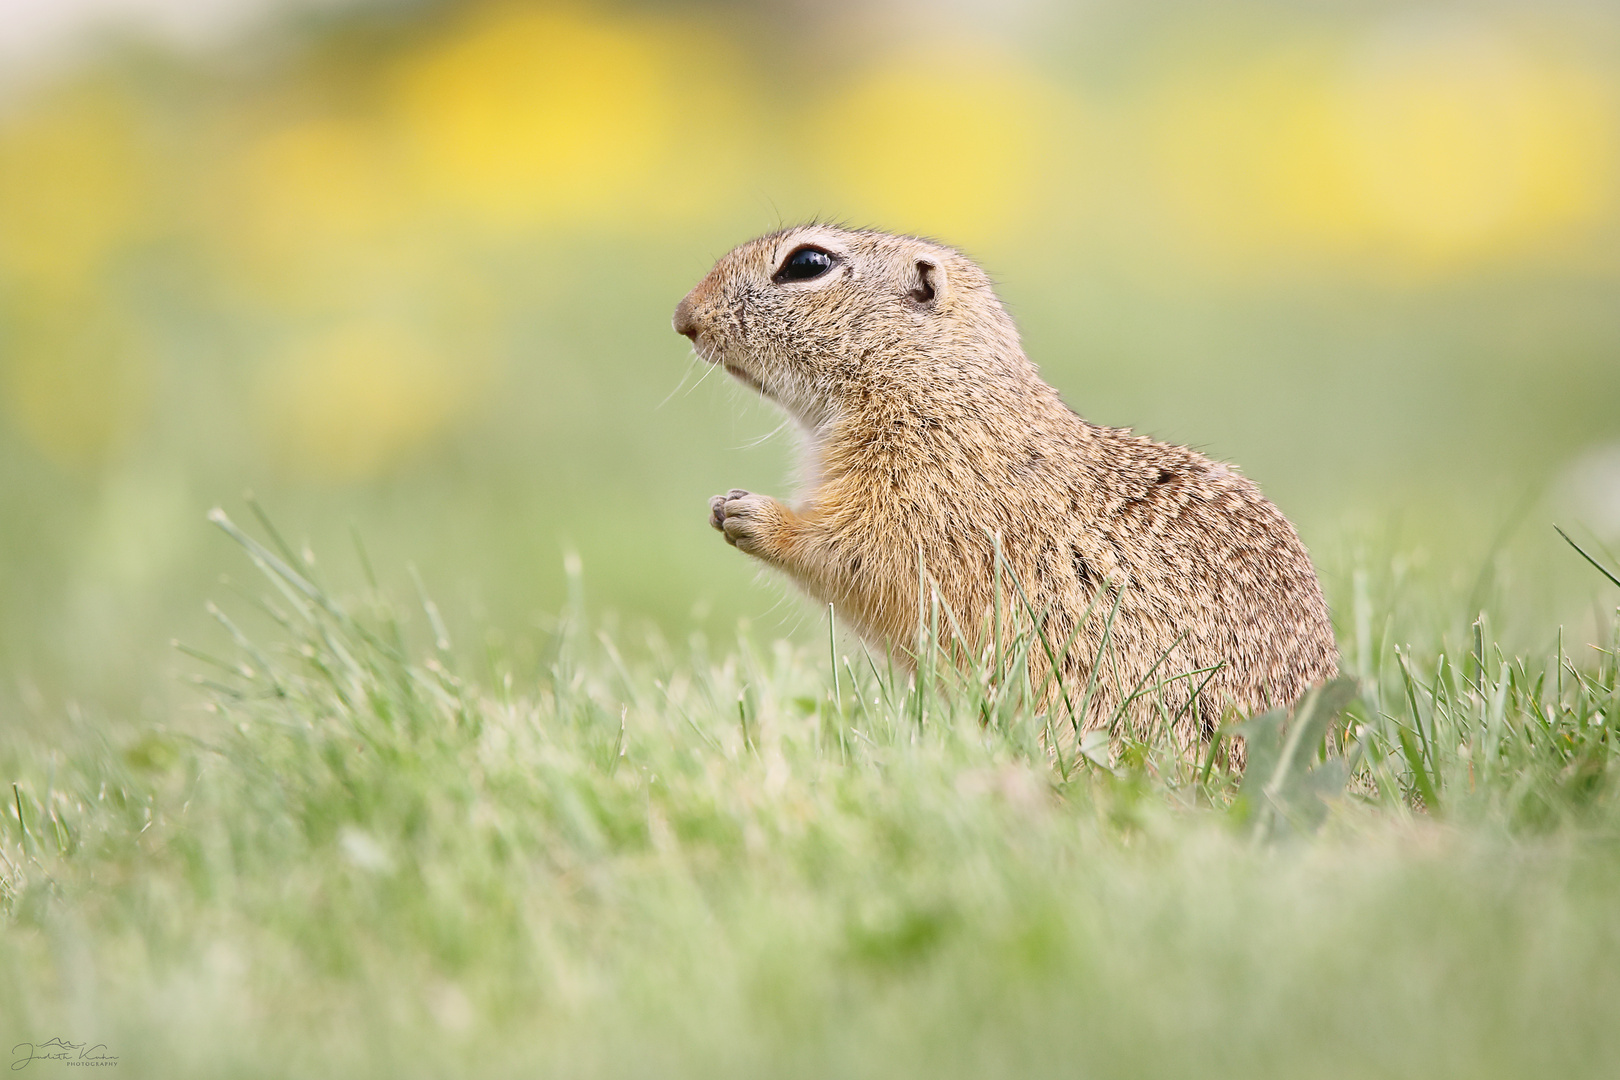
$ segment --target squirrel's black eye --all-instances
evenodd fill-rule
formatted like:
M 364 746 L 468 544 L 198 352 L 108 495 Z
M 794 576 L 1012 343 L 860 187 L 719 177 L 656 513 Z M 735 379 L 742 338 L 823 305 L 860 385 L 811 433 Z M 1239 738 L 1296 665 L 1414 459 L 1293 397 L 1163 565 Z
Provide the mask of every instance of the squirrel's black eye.
M 786 260 L 774 276 L 774 280 L 778 283 L 813 279 L 827 272 L 834 264 L 834 257 L 828 252 L 819 248 L 806 246 L 795 250 Z

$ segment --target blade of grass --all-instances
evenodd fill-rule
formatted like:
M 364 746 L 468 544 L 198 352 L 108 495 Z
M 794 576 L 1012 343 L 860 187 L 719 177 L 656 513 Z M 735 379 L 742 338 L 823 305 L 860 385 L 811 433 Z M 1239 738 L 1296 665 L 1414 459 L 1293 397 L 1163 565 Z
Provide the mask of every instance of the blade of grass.
M 1571 537 L 1555 524 L 1554 529 L 1571 547 L 1613 584 L 1620 588 L 1620 577 L 1607 569 L 1577 543 Z

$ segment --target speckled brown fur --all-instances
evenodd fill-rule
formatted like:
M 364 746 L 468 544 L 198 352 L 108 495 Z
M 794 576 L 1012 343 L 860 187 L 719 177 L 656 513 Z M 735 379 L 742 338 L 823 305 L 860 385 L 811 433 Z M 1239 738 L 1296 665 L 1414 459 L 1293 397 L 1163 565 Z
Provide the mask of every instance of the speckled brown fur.
M 1191 450 L 1089 423 L 1067 408 L 1023 353 L 1016 329 L 980 268 L 953 249 L 918 239 L 816 224 L 783 230 L 730 251 L 679 305 L 674 322 L 705 359 L 724 367 L 787 410 L 806 430 L 808 488 L 794 506 L 737 489 L 711 502 L 711 522 L 736 547 L 783 571 L 873 643 L 902 652 L 918 641 L 920 559 L 978 655 L 993 607 L 995 537 L 1052 642 L 1060 644 L 1083 622 L 1060 665 L 1069 686 L 1085 686 L 1097 655 L 1106 656 L 1084 727 L 1098 728 L 1164 656 L 1148 685 L 1160 687 L 1123 711 L 1130 724 L 1179 713 L 1178 741 L 1196 743 L 1229 705 L 1245 712 L 1287 703 L 1336 673 L 1337 655 L 1324 598 L 1295 529 L 1246 477 Z M 833 269 L 810 281 L 774 281 L 786 258 L 807 244 L 832 253 Z M 1193 709 L 1183 709 L 1201 677 L 1160 684 L 1165 677 L 1221 664 Z M 1098 648 L 1117 598 L 1109 649 Z

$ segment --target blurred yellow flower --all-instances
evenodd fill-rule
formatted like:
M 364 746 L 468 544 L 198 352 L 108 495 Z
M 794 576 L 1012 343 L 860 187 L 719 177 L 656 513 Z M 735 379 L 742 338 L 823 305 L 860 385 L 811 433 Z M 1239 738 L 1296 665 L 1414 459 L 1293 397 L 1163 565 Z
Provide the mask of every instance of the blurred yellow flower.
M 390 236 L 408 227 L 413 210 L 408 179 L 391 166 L 373 128 L 355 119 L 319 116 L 286 123 L 249 142 L 226 162 L 210 230 L 224 244 L 234 272 L 282 293 L 328 288 L 326 269 L 352 263 L 363 252 L 386 246 Z
M 1074 207 L 1083 195 L 1077 165 L 1084 137 L 1083 116 L 1070 93 L 1033 73 L 1028 64 L 954 45 L 923 52 L 885 56 L 815 111 L 808 130 L 804 160 L 824 164 L 837 216 L 862 224 L 922 232 L 970 245 L 996 241 Z
M 490 226 L 579 225 L 615 227 L 654 220 L 695 193 L 706 206 L 724 203 L 725 165 L 738 156 L 736 127 L 740 110 L 727 81 L 705 78 L 702 51 L 713 46 L 690 28 L 561 10 L 540 11 L 501 6 L 479 10 L 448 40 L 439 39 L 400 62 L 396 86 L 401 131 L 410 164 L 433 196 Z
M 144 413 L 150 364 L 131 313 L 108 293 L 109 277 L 118 260 L 153 232 L 157 214 L 152 203 L 155 168 L 152 145 L 142 139 L 139 111 L 123 96 L 103 85 L 88 83 L 63 87 L 11 113 L 0 126 L 0 325 L 7 331 L 0 343 L 0 407 L 37 448 L 61 464 L 88 465 L 102 458 Z
M 266 368 L 260 408 L 264 431 L 285 465 L 301 475 L 328 482 L 356 481 L 375 474 L 444 430 L 469 401 L 472 380 L 459 370 L 458 358 L 429 347 L 424 340 L 391 324 L 375 320 L 357 320 L 301 342 Z
M 1406 272 L 1469 263 L 1495 255 L 1522 254 L 1610 211 L 1615 199 L 1613 166 L 1618 141 L 1611 89 L 1598 80 L 1524 51 L 1471 23 L 1393 23 L 1357 41 L 1340 38 L 1293 42 L 1225 71 L 1192 61 L 1169 77 L 1149 108 L 1153 167 L 1185 233 L 1210 256 L 1230 265 L 1277 259 L 1351 263 Z
M 142 138 L 139 114 L 126 97 L 103 86 L 88 84 L 66 88 L 12 112 L 0 125 L 0 278 L 24 282 L 32 288 L 77 290 L 150 223 L 153 208 L 149 204 L 154 168 L 152 144 Z
M 1331 68 L 1336 58 L 1332 42 L 1295 42 L 1235 69 L 1215 73 L 1183 56 L 1149 99 L 1147 131 L 1151 153 L 1150 170 L 1188 238 L 1211 249 L 1221 259 L 1273 253 L 1293 245 L 1328 250 L 1356 244 L 1364 228 L 1357 197 L 1346 174 L 1333 127 Z
M 1415 258 L 1448 259 L 1532 243 L 1565 227 L 1602 216 L 1614 194 L 1612 168 L 1619 131 L 1610 95 L 1596 78 L 1523 53 L 1483 28 L 1466 25 L 1399 24 L 1370 41 L 1355 59 L 1344 90 L 1346 144 L 1353 179 L 1372 227 Z

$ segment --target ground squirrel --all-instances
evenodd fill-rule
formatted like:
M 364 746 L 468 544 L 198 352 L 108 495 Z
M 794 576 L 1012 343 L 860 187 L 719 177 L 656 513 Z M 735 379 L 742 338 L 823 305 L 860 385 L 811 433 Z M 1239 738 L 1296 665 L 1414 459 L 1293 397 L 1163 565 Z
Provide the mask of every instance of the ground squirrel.
M 1247 477 L 1192 450 L 1086 422 L 1067 407 L 1024 355 L 1016 328 L 980 267 L 953 249 L 922 239 L 815 224 L 782 230 L 733 249 L 679 304 L 672 321 L 698 352 L 786 410 L 805 430 L 807 490 L 795 506 L 737 489 L 711 500 L 711 523 L 737 548 L 785 572 L 868 640 L 903 655 L 918 641 L 920 588 L 936 589 L 972 655 L 983 655 L 993 620 L 996 549 L 1002 553 L 1006 605 L 1034 613 L 1054 651 L 1072 640 L 1057 665 L 1068 687 L 1085 687 L 1098 667 L 1092 703 L 1074 730 L 1092 730 L 1117 718 L 1140 727 L 1168 715 L 1183 746 L 1204 741 L 1229 705 L 1246 712 L 1291 703 L 1310 686 L 1335 676 L 1337 653 L 1327 609 L 1305 549 L 1292 526 Z M 1049 670 L 1038 646 L 1031 651 L 1038 682 Z M 1169 677 L 1213 669 L 1212 677 Z

